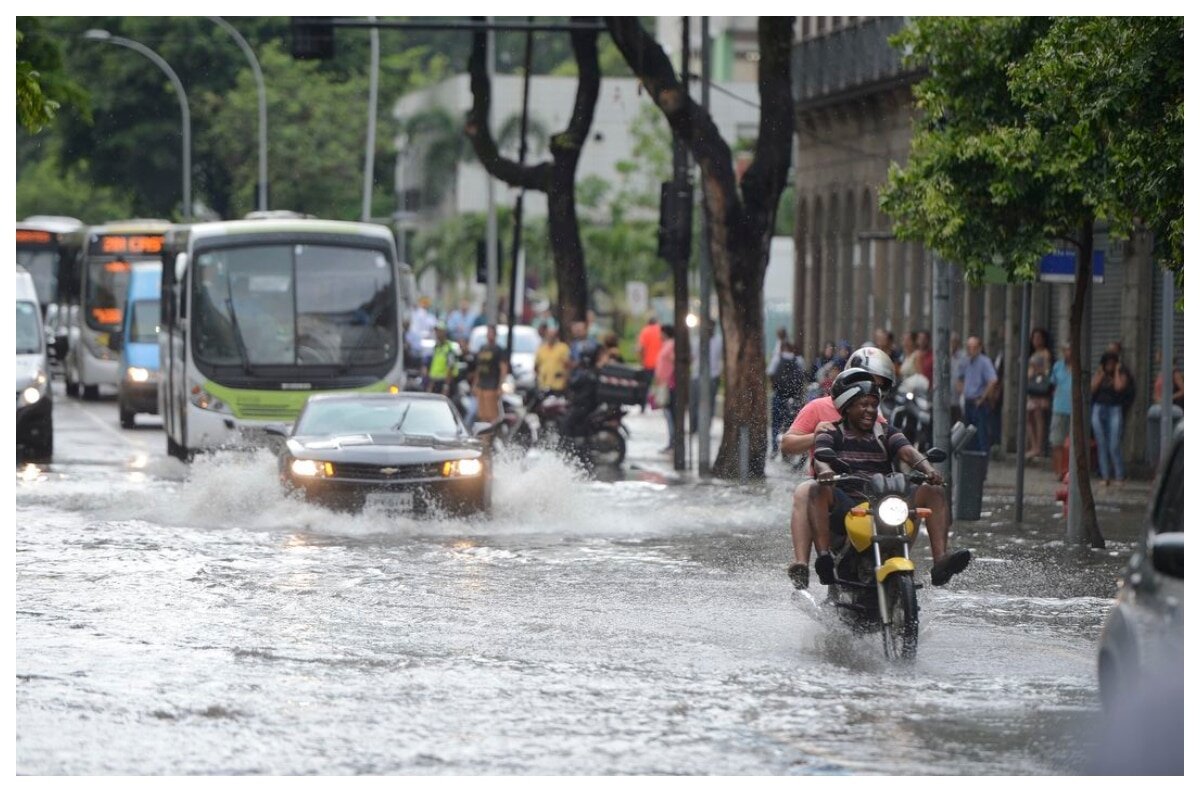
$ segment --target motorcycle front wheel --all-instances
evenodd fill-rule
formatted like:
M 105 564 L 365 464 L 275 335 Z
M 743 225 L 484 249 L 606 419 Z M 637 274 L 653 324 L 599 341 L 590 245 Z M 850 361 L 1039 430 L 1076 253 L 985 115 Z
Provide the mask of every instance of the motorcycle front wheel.
M 601 427 L 588 440 L 588 450 L 591 461 L 594 466 L 618 466 L 623 462 L 626 451 L 626 443 L 619 431 L 608 427 Z
M 891 575 L 885 582 L 891 624 L 884 626 L 883 633 L 885 656 L 891 659 L 914 660 L 917 652 L 919 625 L 915 584 L 912 575 L 908 573 L 897 573 Z

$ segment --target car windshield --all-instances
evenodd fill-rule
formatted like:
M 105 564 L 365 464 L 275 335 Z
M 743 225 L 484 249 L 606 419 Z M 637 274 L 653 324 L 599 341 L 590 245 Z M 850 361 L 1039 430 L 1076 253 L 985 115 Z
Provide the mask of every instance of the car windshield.
M 531 327 L 518 325 L 515 331 L 513 352 L 519 354 L 536 354 L 540 339 L 535 329 Z M 483 347 L 486 341 L 486 328 L 474 328 L 469 340 L 469 351 L 473 354 Z M 506 327 L 497 327 L 496 342 L 499 347 L 506 348 L 508 331 Z
M 158 338 L 160 314 L 160 301 L 156 299 L 147 299 L 134 301 L 130 307 L 131 314 L 130 318 L 128 342 L 139 343 L 156 343 Z
M 392 399 L 334 400 L 309 402 L 297 425 L 295 435 L 312 435 L 398 432 L 413 435 L 452 437 L 461 433 L 450 402 L 439 399 L 396 398 Z
M 298 244 L 268 244 L 210 250 L 197 255 L 193 284 L 193 337 L 197 356 L 206 363 L 224 365 L 358 365 L 377 366 L 394 358 L 397 336 L 394 268 L 383 251 L 364 247 Z
M 42 328 L 40 311 L 37 305 L 30 301 L 17 301 L 16 306 L 17 311 L 16 324 L 16 354 L 37 354 L 41 349 Z

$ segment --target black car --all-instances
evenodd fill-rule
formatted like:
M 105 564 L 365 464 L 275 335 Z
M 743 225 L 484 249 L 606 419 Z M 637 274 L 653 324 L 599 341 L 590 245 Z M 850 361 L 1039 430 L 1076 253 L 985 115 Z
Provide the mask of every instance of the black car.
M 475 513 L 489 510 L 491 503 L 491 462 L 483 444 L 462 423 L 449 399 L 437 394 L 404 392 L 396 394 L 342 393 L 310 396 L 289 434 L 283 426 L 268 427 L 269 433 L 286 436 L 286 443 L 279 456 L 279 471 L 285 485 L 302 491 L 307 499 L 336 509 L 359 510 L 368 505 L 403 512 Z

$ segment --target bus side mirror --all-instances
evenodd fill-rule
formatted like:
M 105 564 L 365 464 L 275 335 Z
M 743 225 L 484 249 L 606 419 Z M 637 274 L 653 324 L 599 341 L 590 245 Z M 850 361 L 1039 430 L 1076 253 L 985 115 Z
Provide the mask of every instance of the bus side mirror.
M 175 261 L 175 283 L 182 283 L 185 275 L 188 263 L 188 254 L 183 252 L 177 254 Z

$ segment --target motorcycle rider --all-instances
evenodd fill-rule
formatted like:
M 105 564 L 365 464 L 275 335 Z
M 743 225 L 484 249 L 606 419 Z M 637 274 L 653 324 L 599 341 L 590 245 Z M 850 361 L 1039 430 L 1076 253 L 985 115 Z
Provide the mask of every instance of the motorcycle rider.
M 598 405 L 598 392 L 599 380 L 597 369 L 598 350 L 593 346 L 586 346 L 580 350 L 568 387 L 569 410 L 563 420 L 562 435 L 565 439 L 586 435 L 587 418 Z
M 932 465 L 920 455 L 902 433 L 890 426 L 881 428 L 876 425 L 881 392 L 867 370 L 848 369 L 835 380 L 831 395 L 843 419 L 832 428 L 818 432 L 814 444 L 814 462 L 818 481 L 831 482 L 836 473 L 832 467 L 815 457 L 816 451 L 831 448 L 851 473 L 891 473 L 900 461 L 926 474 L 928 483 L 918 486 L 912 496 L 913 506 L 932 510 L 927 525 L 933 559 L 931 581 L 934 586 L 944 586 L 953 576 L 966 568 L 972 558 L 969 549 L 948 550 L 948 515 L 942 477 Z M 840 526 L 856 501 L 839 487 L 821 487 L 809 498 L 809 513 L 818 555 L 814 567 L 822 583 L 828 585 L 834 582 L 834 559 L 830 552 L 832 519 Z
M 831 396 L 826 395 L 809 401 L 800 411 L 785 434 L 780 439 L 780 447 L 783 454 L 790 456 L 806 453 L 813 447 L 817 432 L 832 428 L 841 418 Z M 806 589 L 808 585 L 812 532 L 808 514 L 809 497 L 818 485 L 814 477 L 800 483 L 794 490 L 790 527 L 794 549 L 794 561 L 788 568 L 788 575 L 797 589 Z M 847 362 L 847 368 L 864 369 L 870 373 L 882 392 L 886 393 L 894 386 L 895 370 L 890 358 L 883 350 L 871 345 L 865 345 L 852 353 Z M 878 419 L 880 423 L 887 423 L 881 414 Z M 815 469 L 810 466 L 811 473 L 815 477 Z

